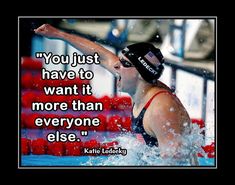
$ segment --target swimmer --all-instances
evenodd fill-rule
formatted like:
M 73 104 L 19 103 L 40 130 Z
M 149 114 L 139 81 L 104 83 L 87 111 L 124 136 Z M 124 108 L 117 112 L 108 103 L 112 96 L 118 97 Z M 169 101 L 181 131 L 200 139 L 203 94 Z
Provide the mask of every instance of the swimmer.
M 64 32 L 48 24 L 44 24 L 35 30 L 35 33 L 52 39 L 58 39 L 66 41 L 86 55 L 98 52 L 101 65 L 114 74 L 118 76 L 118 80 L 117 85 L 119 90 L 130 94 L 133 100 L 132 121 L 132 129 L 138 137 L 140 135 L 147 145 L 159 147 L 161 156 L 163 157 L 171 155 L 176 158 L 189 157 L 178 152 L 181 145 L 180 138 L 190 125 L 190 119 L 186 110 L 180 101 L 165 84 L 158 80 L 160 77 L 164 69 L 164 58 L 160 50 L 149 43 L 138 43 L 130 45 L 124 48 L 119 56 L 118 56 L 96 43 L 82 37 Z M 190 158 L 192 165 L 198 165 L 196 154 L 193 154 Z M 173 153 L 169 154 L 168 149 L 173 150 Z

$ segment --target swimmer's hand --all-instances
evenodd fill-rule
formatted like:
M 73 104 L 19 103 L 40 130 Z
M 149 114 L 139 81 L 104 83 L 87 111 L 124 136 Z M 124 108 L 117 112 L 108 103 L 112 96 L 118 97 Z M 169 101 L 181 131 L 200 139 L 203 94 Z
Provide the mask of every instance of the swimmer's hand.
M 44 24 L 42 25 L 36 29 L 34 29 L 34 31 L 36 34 L 44 36 L 50 38 L 60 38 L 62 32 L 56 28 L 48 24 Z

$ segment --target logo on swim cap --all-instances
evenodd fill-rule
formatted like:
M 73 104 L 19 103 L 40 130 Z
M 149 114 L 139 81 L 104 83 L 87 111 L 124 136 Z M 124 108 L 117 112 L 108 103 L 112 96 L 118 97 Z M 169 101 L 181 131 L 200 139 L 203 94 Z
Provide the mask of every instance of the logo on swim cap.
M 155 75 L 157 74 L 157 71 L 155 70 L 151 67 L 149 67 L 151 66 L 146 63 L 148 62 L 144 62 L 146 61 L 141 57 L 138 57 L 138 59 L 148 71 Z
M 150 51 L 144 56 L 148 61 L 149 61 L 154 64 L 156 64 L 156 67 L 160 65 L 161 64 L 158 58 Z

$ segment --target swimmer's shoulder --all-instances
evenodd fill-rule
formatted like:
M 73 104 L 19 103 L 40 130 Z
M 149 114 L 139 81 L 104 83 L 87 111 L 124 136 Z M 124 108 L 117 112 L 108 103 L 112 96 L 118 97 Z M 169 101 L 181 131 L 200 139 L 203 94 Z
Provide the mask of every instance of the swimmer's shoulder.
M 171 88 L 169 87 L 164 83 L 159 80 L 158 80 L 156 85 L 156 89 L 157 88 L 160 90 L 165 90 L 171 92 L 172 92 Z
M 190 119 L 186 109 L 176 95 L 170 91 L 168 91 L 161 89 L 162 93 L 158 94 L 152 101 L 149 107 L 148 114 L 151 117 L 158 118 L 167 119 L 171 117 L 173 121 L 174 120 L 183 120 L 179 122 L 190 122 Z
M 157 87 L 155 93 L 153 94 L 157 95 L 152 99 L 152 101 L 148 107 L 147 114 L 151 117 L 153 114 L 155 118 L 155 116 L 159 116 L 163 117 L 164 115 L 168 116 L 169 113 L 178 112 L 184 109 L 184 108 L 179 100 L 174 93 L 172 93 L 170 89 L 166 88 L 161 88 Z
M 156 110 L 164 108 L 169 106 L 170 105 L 175 104 L 175 97 L 172 93 L 172 92 L 165 89 L 160 89 L 162 90 L 159 90 L 155 93 L 157 94 L 153 99 L 149 107 L 151 109 Z

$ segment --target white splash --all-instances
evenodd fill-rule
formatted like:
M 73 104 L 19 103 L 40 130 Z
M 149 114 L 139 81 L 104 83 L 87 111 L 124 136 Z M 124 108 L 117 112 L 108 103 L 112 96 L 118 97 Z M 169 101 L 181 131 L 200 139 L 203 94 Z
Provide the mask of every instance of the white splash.
M 170 110 L 170 112 L 174 112 L 175 111 L 174 107 L 171 107 Z
M 166 125 L 169 126 L 172 124 L 169 122 L 167 122 Z
M 192 124 L 191 127 L 186 130 L 185 133 L 177 138 L 181 141 L 181 145 L 176 151 L 174 147 L 168 147 L 164 152 L 165 155 L 170 157 L 160 157 L 160 151 L 158 147 L 149 147 L 144 143 L 136 139 L 135 135 L 128 133 L 129 134 L 124 134 L 114 139 L 119 142 L 119 147 L 127 150 L 127 155 L 124 156 L 120 155 L 113 155 L 106 158 L 102 158 L 98 164 L 96 161 L 96 165 L 101 166 L 188 166 L 192 165 L 192 161 L 194 154 L 203 153 L 201 146 L 202 146 L 204 141 L 203 136 L 201 133 L 203 131 L 196 124 Z M 85 165 L 93 165 L 94 158 L 90 158 Z M 168 144 L 171 145 L 171 143 Z

